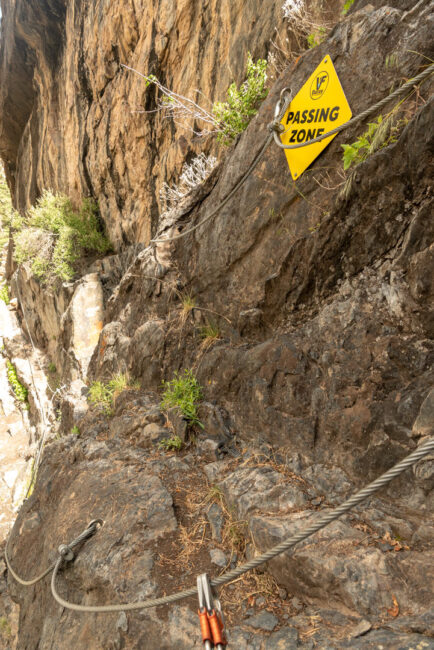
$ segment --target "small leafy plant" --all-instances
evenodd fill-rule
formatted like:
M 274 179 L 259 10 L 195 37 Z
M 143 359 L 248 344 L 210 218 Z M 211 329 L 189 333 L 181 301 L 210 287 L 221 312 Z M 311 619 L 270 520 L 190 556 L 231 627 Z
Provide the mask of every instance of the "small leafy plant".
M 175 372 L 173 380 L 163 382 L 163 398 L 161 404 L 162 411 L 175 407 L 179 408 L 183 416 L 192 424 L 196 424 L 203 428 L 203 424 L 199 421 L 198 414 L 198 407 L 202 397 L 202 391 L 201 387 L 191 369 L 185 369 L 183 373 Z
M 183 445 L 183 440 L 177 435 L 171 436 L 173 437 L 163 439 L 159 442 L 158 447 L 166 451 L 178 451 L 182 449 Z
M 7 639 L 9 639 L 12 635 L 11 625 L 6 617 L 7 616 L 1 616 L 0 619 L 0 634 Z
M 396 141 L 398 131 L 405 121 L 401 120 L 394 124 L 391 115 L 385 119 L 380 115 L 375 122 L 368 123 L 368 128 L 354 143 L 341 145 L 344 151 L 343 156 L 343 160 L 344 170 L 348 170 L 351 165 L 356 165 L 365 160 L 374 152 Z
M 223 102 L 216 102 L 213 107 L 213 114 L 221 125 L 221 130 L 217 136 L 218 140 L 225 144 L 230 144 L 237 135 L 244 131 L 253 117 L 257 112 L 259 103 L 267 96 L 268 92 L 265 86 L 267 79 L 267 60 L 259 59 L 255 64 L 249 51 L 247 65 L 247 78 L 238 89 L 235 83 L 231 84 L 227 92 L 227 101 Z
M 79 212 L 75 212 L 68 197 L 45 190 L 35 205 L 29 210 L 26 218 L 14 220 L 14 259 L 19 264 L 27 263 L 32 271 L 45 285 L 50 285 L 58 278 L 65 282 L 74 278 L 76 263 L 86 251 L 108 252 L 112 245 L 99 229 L 97 204 L 91 199 L 84 199 Z
M 307 35 L 307 43 L 309 49 L 313 49 L 324 41 L 327 31 L 326 27 L 320 26 L 312 32 Z
M 81 434 L 79 427 L 76 425 L 74 425 L 71 430 L 71 434 L 75 435 L 80 436 Z
M 28 394 L 28 390 L 22 385 L 17 376 L 17 372 L 15 366 L 9 361 L 11 360 L 6 359 L 7 375 L 9 383 L 18 401 L 25 403 L 27 402 Z
M 113 405 L 115 397 L 124 390 L 137 389 L 141 387 L 138 381 L 131 382 L 128 373 L 118 373 L 111 378 L 108 382 L 96 381 L 91 384 L 89 388 L 88 399 L 90 403 L 101 408 L 105 413 L 107 415 L 113 415 Z
M 7 284 L 4 284 L 0 289 L 0 299 L 7 305 L 11 304 L 10 303 L 10 298 Z
M 346 15 L 349 10 L 352 6 L 354 2 L 354 0 L 346 0 L 346 2 L 345 2 L 341 13 L 343 14 L 341 15 Z

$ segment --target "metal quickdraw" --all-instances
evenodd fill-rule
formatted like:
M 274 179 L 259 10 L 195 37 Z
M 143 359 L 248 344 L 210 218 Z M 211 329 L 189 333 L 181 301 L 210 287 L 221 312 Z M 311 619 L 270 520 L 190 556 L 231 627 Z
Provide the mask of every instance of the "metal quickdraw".
M 221 650 L 227 645 L 227 642 L 224 630 L 224 621 L 220 601 L 214 597 L 208 575 L 206 573 L 198 576 L 197 581 L 199 608 L 198 612 L 203 643 L 205 650 L 211 650 L 214 648 Z

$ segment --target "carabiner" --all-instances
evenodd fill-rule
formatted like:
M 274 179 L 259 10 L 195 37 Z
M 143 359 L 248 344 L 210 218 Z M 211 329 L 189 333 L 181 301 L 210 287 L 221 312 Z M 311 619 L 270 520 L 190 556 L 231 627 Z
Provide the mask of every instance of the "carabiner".
M 218 650 L 223 650 L 227 643 L 224 631 L 224 623 L 220 601 L 214 597 L 208 575 L 202 574 L 197 578 L 197 582 L 199 601 L 199 614 L 203 641 L 207 650 L 214 647 Z
M 203 578 L 206 574 L 198 576 L 197 581 L 199 608 L 198 612 L 203 643 L 205 650 L 212 650 L 213 646 L 212 639 L 213 639 L 208 618 L 208 611 L 206 605 L 207 601 L 205 593 Z

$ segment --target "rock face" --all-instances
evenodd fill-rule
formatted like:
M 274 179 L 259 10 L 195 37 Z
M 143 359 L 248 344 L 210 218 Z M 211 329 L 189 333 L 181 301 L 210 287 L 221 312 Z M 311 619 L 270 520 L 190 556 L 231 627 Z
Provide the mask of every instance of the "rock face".
M 87 605 L 136 601 L 190 587 L 200 572 L 225 571 L 286 538 L 394 464 L 434 431 L 433 395 L 434 233 L 432 217 L 433 83 L 431 77 L 398 109 L 398 127 L 379 149 L 344 175 L 340 144 L 354 142 L 367 129 L 364 123 L 340 134 L 296 184 L 291 182 L 284 153 L 271 144 L 253 173 L 214 218 L 179 240 L 147 245 L 150 233 L 175 234 L 201 222 L 226 197 L 260 151 L 282 87 L 298 90 L 326 54 L 332 58 L 354 114 L 375 103 L 433 59 L 431 40 L 434 2 L 355 2 L 350 14 L 333 28 L 325 41 L 282 72 L 254 119 L 207 180 L 158 223 L 158 189 L 195 151 L 215 148 L 163 123 L 161 114 L 134 114 L 131 107 L 153 108 L 152 97 L 139 78 L 119 67 L 121 62 L 156 75 L 183 94 L 196 85 L 212 99 L 222 97 L 232 76 L 241 79 L 247 50 L 262 56 L 280 13 L 280 3 L 204 2 L 200 12 L 190 2 L 118 3 L 4 2 L 1 45 L 0 144 L 18 207 L 26 207 L 44 186 L 64 191 L 77 200 L 88 191 L 98 199 L 104 223 L 120 251 L 86 268 L 81 278 L 51 295 L 19 268 L 10 281 L 35 343 L 55 362 L 68 389 L 60 404 L 59 437 L 46 446 L 34 493 L 22 506 L 10 540 L 15 570 L 27 578 L 56 558 L 58 544 L 70 542 L 95 516 L 104 519 L 104 526 L 78 550 L 76 559 L 58 576 L 58 589 L 64 599 Z M 287 648 L 434 648 L 433 614 L 431 609 L 434 460 L 429 456 L 366 503 L 283 556 L 221 591 L 232 647 L 259 650 Z M 54 605 L 46 579 L 26 590 L 9 578 L 9 591 L 20 607 L 19 648 L 200 648 L 194 601 L 183 601 L 167 608 L 109 614 L 79 614 Z M 199 413 L 203 427 L 190 428 L 177 411 L 161 412 L 161 383 L 183 368 L 192 368 L 204 391 Z M 86 403 L 87 383 L 104 380 L 127 370 L 142 386 L 115 394 L 111 415 Z M 166 451 L 174 434 L 184 443 L 182 453 Z
M 196 364 L 199 326 L 211 318 L 219 324 L 220 341 L 201 355 L 197 375 L 214 400 L 224 407 L 233 419 L 233 430 L 251 439 L 268 441 L 344 465 L 360 477 L 373 476 L 394 462 L 405 449 L 415 445 L 411 427 L 433 380 L 432 307 L 432 199 L 429 186 L 432 169 L 432 100 L 420 105 L 396 142 L 372 155 L 347 180 L 345 197 L 322 186 L 339 184 L 341 154 L 337 142 L 325 152 L 320 162 L 328 177 L 313 165 L 296 186 L 290 184 L 283 154 L 270 146 L 259 166 L 236 195 L 213 220 L 173 245 L 172 258 L 163 267 L 149 249 L 141 252 L 109 300 L 104 328 L 90 368 L 95 377 L 114 370 L 117 358 L 122 358 L 133 374 L 155 388 L 176 369 Z M 379 100 L 396 80 L 396 71 L 369 56 L 373 47 L 381 51 L 385 32 L 389 54 L 399 51 L 399 74 L 410 78 L 418 68 L 417 56 L 403 51 L 403 43 L 411 40 L 424 52 L 428 27 L 426 7 L 419 18 L 388 6 L 373 10 L 363 10 L 337 26 L 326 43 L 305 55 L 295 71 L 282 75 L 261 110 L 222 167 L 217 186 L 191 212 L 193 223 L 199 222 L 227 194 L 258 151 L 281 87 L 291 83 L 296 89 L 327 51 L 332 57 L 354 113 Z M 193 295 L 198 309 L 179 335 L 172 325 L 180 311 L 179 293 Z M 357 127 L 339 138 L 349 143 L 357 138 L 361 129 Z M 248 331 L 244 326 L 248 314 L 252 315 Z M 429 98 L 428 82 L 424 92 Z
M 13 190 L 15 204 L 20 209 L 29 208 L 44 187 L 64 192 L 78 203 L 83 195 L 97 198 L 110 238 L 116 246 L 148 240 L 159 211 L 159 190 L 164 181 L 176 180 L 184 161 L 203 148 L 210 149 L 213 142 L 202 143 L 181 125 L 170 124 L 155 110 L 155 96 L 141 77 L 120 66 L 125 64 L 144 74 L 155 74 L 168 87 L 195 100 L 203 93 L 205 103 L 223 98 L 234 77 L 239 82 L 243 79 L 248 51 L 256 58 L 262 56 L 275 28 L 282 20 L 279 3 L 269 0 L 240 0 L 226 4 L 213 0 L 198 5 L 193 0 L 173 1 L 122 0 L 108 9 L 103 0 L 86 3 L 49 0 L 42 2 L 2 0 L 1 78 L 0 105 L 1 152 Z

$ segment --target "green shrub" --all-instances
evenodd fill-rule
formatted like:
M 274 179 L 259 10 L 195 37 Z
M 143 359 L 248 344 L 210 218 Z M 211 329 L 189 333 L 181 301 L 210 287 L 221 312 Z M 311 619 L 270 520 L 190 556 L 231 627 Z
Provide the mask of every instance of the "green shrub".
M 202 397 L 202 390 L 200 385 L 190 369 L 185 369 L 183 374 L 175 372 L 174 377 L 171 381 L 163 382 L 163 387 L 164 391 L 161 406 L 162 410 L 167 410 L 173 407 L 178 407 L 183 416 L 193 424 L 196 424 L 203 428 L 203 424 L 198 420 L 198 407 Z
M 46 284 L 52 284 L 57 277 L 66 282 L 74 278 L 76 261 L 87 251 L 107 252 L 111 247 L 110 243 L 100 231 L 97 217 L 98 209 L 93 199 L 84 199 L 78 213 L 73 210 L 71 202 L 66 196 L 45 190 L 35 205 L 29 210 L 26 218 L 15 219 L 12 225 L 16 231 L 13 236 L 15 245 L 14 256 L 17 263 L 28 263 L 32 272 Z
M 92 404 L 101 408 L 108 415 L 112 415 L 113 411 L 113 403 L 116 395 L 125 390 L 141 388 L 138 381 L 131 382 L 128 373 L 118 373 L 111 378 L 108 382 L 96 381 L 91 384 L 89 388 L 88 399 Z
M 11 304 L 10 303 L 10 298 L 7 284 L 4 284 L 0 289 L 0 299 L 7 305 Z
M 71 434 L 75 435 L 80 436 L 81 433 L 79 427 L 76 425 L 74 425 L 71 430 Z
M 89 388 L 88 399 L 90 403 L 94 405 L 102 408 L 107 414 L 111 414 L 112 410 L 112 392 L 109 390 L 108 385 L 100 381 L 96 381 L 91 384 Z
M 167 451 L 178 451 L 182 449 L 183 445 L 183 440 L 177 435 L 171 436 L 173 437 L 163 439 L 158 443 L 158 447 Z
M 143 74 L 126 65 L 121 64 L 122 67 L 135 73 L 144 78 L 146 86 L 154 85 L 159 92 L 156 98 L 156 111 L 165 111 L 166 117 L 170 116 L 189 130 L 196 136 L 202 136 L 217 133 L 217 139 L 225 144 L 230 144 L 236 136 L 244 130 L 257 111 L 259 103 L 267 96 L 268 91 L 265 87 L 267 79 L 267 60 L 260 59 L 255 63 L 252 58 L 249 52 L 246 73 L 247 78 L 238 89 L 235 83 L 231 84 L 227 92 L 227 101 L 221 102 L 215 102 L 211 110 L 203 108 L 195 101 L 176 92 L 164 86 L 154 74 Z M 203 123 L 203 129 L 199 131 L 197 125 Z
M 18 401 L 23 402 L 27 402 L 28 394 L 28 390 L 22 385 L 18 379 L 16 369 L 12 363 L 7 359 L 6 360 L 7 372 L 8 380 Z
M 238 90 L 236 83 L 232 83 L 227 92 L 227 101 L 223 102 L 216 102 L 213 107 L 213 114 L 220 124 L 222 130 L 218 135 L 218 140 L 226 144 L 230 144 L 237 135 L 245 130 L 253 116 L 257 113 L 259 103 L 267 96 L 268 91 L 265 87 L 267 76 L 266 70 L 268 61 L 260 59 L 254 63 L 250 53 L 248 53 L 247 70 L 247 78 Z

